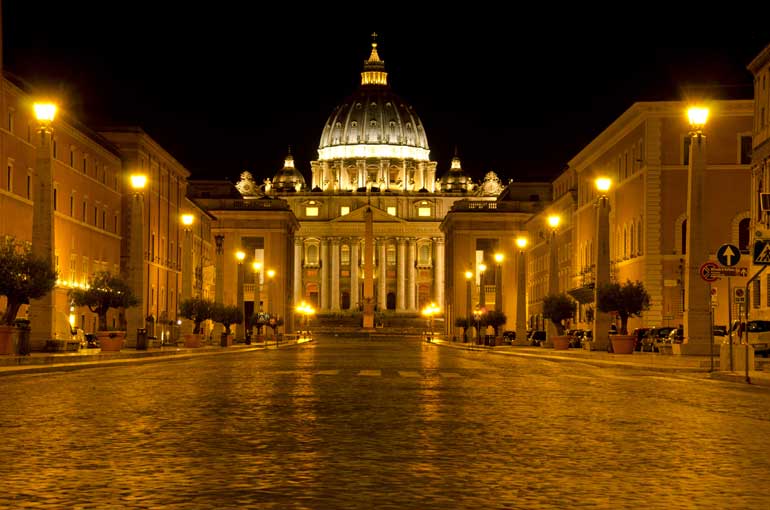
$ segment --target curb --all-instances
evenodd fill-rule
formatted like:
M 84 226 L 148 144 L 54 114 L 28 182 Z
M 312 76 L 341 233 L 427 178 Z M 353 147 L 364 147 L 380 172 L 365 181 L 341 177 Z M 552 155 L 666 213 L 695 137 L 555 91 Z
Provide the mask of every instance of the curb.
M 636 363 L 628 363 L 621 361 L 592 359 L 583 357 L 577 357 L 530 353 L 526 352 L 504 351 L 495 350 L 484 346 L 478 346 L 454 345 L 448 342 L 441 340 L 437 341 L 435 340 L 430 343 L 456 349 L 473 351 L 486 352 L 493 354 L 541 359 L 548 361 L 559 362 L 571 362 L 582 363 L 603 368 L 621 368 L 652 371 L 676 373 L 708 373 L 710 369 L 701 367 L 683 367 L 655 365 L 644 365 Z
M 82 360 L 72 362 L 70 357 L 45 363 L 37 364 L 10 365 L 0 366 L 0 377 L 21 374 L 32 374 L 71 371 L 82 369 L 124 365 L 129 364 L 143 364 L 167 361 L 182 360 L 204 356 L 243 353 L 247 352 L 273 350 L 296 347 L 315 340 L 307 340 L 278 347 L 263 346 L 255 347 L 247 347 L 232 349 L 225 348 L 211 349 L 201 352 L 196 352 L 189 349 L 177 351 L 140 353 L 129 353 L 129 356 L 106 359 L 100 354 L 93 356 L 101 358 L 90 361 Z
M 770 374 L 767 376 L 756 376 L 757 372 L 749 371 L 749 377 L 750 381 L 747 383 L 745 373 L 731 372 L 724 371 L 726 372 L 712 372 L 709 378 L 729 382 L 741 383 L 749 385 L 766 387 L 770 387 Z

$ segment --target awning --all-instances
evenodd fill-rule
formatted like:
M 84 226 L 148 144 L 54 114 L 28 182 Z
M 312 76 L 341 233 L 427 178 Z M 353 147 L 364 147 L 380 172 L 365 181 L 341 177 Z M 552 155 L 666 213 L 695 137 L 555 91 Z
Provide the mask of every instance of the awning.
M 570 296 L 581 304 L 586 304 L 594 302 L 594 284 L 592 283 L 587 285 L 569 290 L 567 292 Z

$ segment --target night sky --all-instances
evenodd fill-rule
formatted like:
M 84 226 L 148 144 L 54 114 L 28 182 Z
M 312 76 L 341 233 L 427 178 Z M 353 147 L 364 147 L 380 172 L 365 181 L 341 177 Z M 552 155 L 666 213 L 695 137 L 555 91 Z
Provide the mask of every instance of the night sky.
M 691 35 L 680 34 L 679 19 L 669 27 L 641 19 L 636 27 L 627 20 L 596 26 L 565 17 L 563 22 L 511 19 L 494 12 L 450 13 L 445 20 L 404 20 L 402 16 L 372 16 L 362 12 L 353 20 L 325 13 L 292 12 L 290 6 L 270 12 L 229 2 L 191 7 L 189 3 L 135 1 L 126 3 L 55 2 L 3 1 L 4 66 L 39 90 L 57 94 L 64 107 L 92 128 L 109 125 L 139 125 L 191 171 L 194 179 L 223 178 L 235 180 L 244 169 L 261 179 L 276 174 L 290 145 L 298 167 L 309 178 L 310 160 L 315 159 L 322 128 L 331 111 L 357 88 L 364 59 L 368 58 L 372 32 L 377 31 L 380 52 L 395 93 L 414 106 L 425 127 L 439 176 L 446 172 L 456 146 L 465 169 L 478 178 L 491 169 L 505 180 L 550 180 L 591 140 L 636 101 L 683 99 L 700 95 L 719 99 L 752 97 L 751 75 L 745 67 L 770 40 L 770 31 L 724 30 L 693 45 Z

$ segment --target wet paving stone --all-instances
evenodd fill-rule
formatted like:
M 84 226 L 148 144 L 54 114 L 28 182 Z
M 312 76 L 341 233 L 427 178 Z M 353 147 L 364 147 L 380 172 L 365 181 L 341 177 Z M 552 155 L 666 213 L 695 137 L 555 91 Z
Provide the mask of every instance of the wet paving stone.
M 302 348 L 67 372 L 3 377 L 0 393 L 0 508 L 61 509 L 351 509 L 558 508 L 745 509 L 767 508 L 770 495 L 770 390 L 706 379 L 705 375 L 673 376 L 454 350 L 415 341 L 359 341 L 352 339 L 323 338 Z

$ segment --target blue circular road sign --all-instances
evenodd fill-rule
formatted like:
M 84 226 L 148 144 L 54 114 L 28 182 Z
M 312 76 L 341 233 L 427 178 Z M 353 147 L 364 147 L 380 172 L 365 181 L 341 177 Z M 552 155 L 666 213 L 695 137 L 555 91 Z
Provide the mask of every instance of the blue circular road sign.
M 734 266 L 739 262 L 741 256 L 740 251 L 735 245 L 729 244 L 723 244 L 717 251 L 717 258 L 721 265 L 729 267 Z

